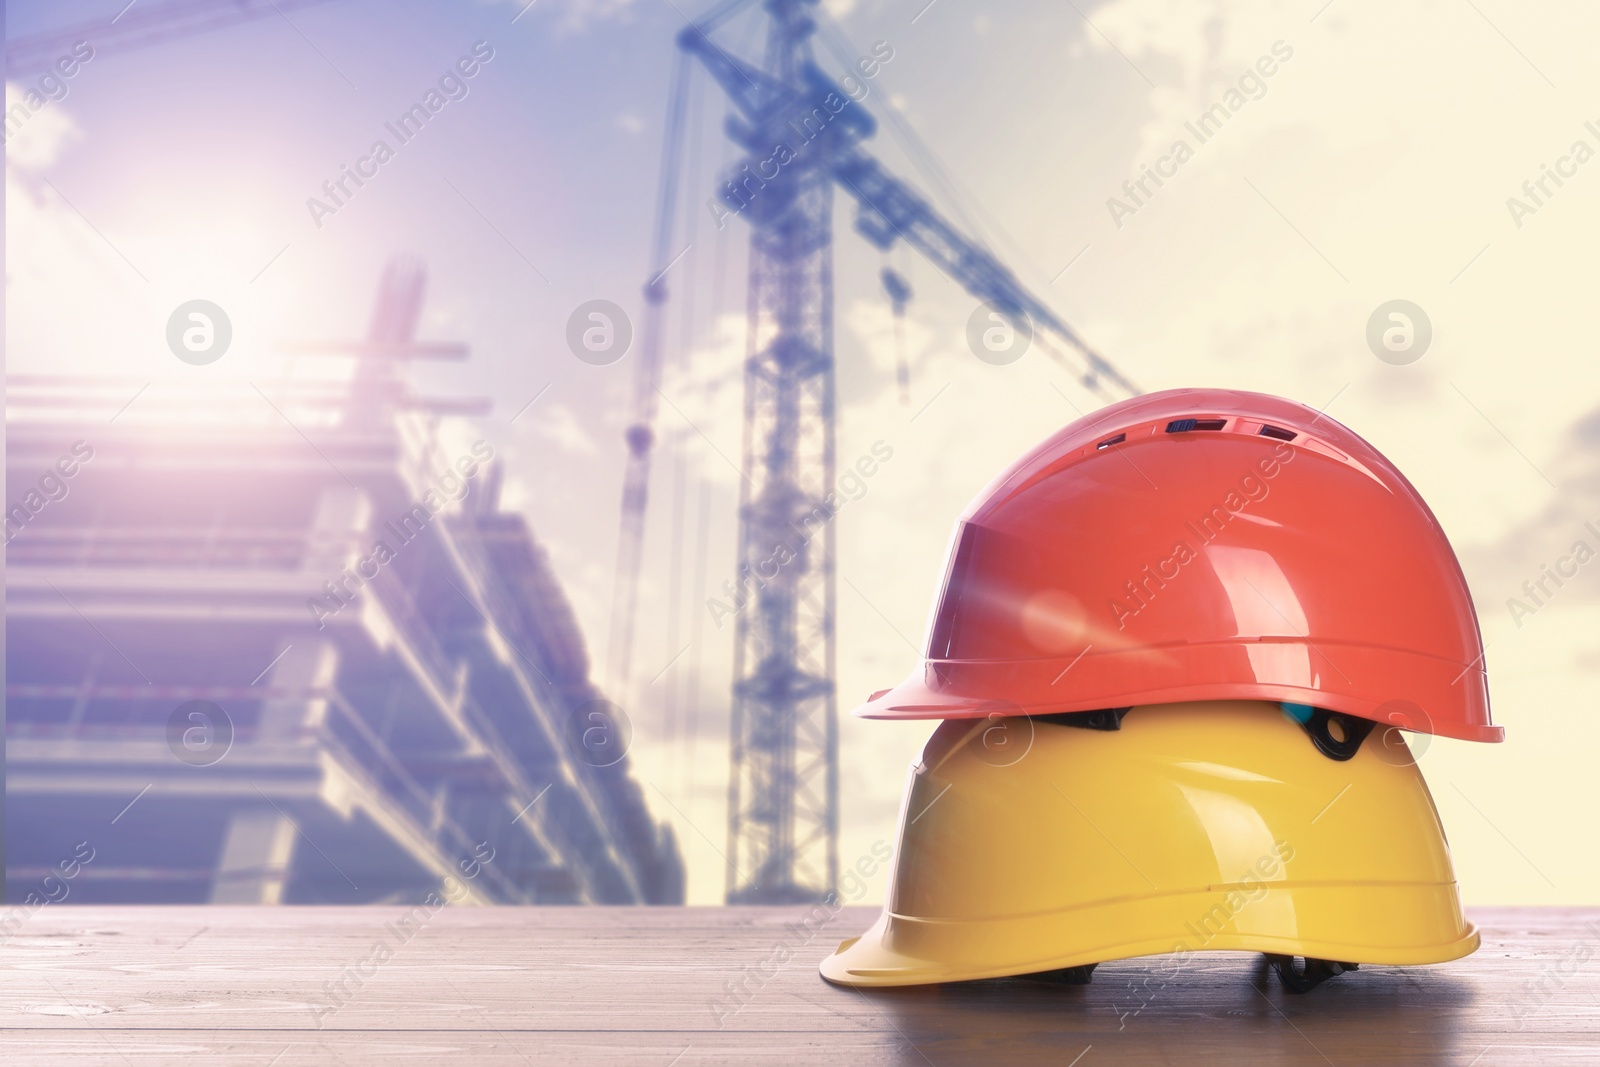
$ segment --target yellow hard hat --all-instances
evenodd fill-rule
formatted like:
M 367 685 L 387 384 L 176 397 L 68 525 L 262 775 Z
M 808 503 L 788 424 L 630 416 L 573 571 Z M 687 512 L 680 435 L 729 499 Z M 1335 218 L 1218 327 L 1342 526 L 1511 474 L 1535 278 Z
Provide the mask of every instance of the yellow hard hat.
M 1446 841 L 1431 796 L 1398 730 L 1375 736 L 1344 761 L 1323 754 L 1291 714 L 1265 701 L 1221 701 L 1134 707 L 1120 720 L 1102 715 L 1091 730 L 1069 715 L 944 721 L 911 771 L 900 818 L 899 843 L 887 903 L 877 923 L 821 963 L 821 976 L 833 982 L 863 986 L 897 986 L 1052 972 L 1059 980 L 1086 981 L 1094 963 L 1143 955 L 1216 950 L 1261 952 L 1273 957 L 1286 986 L 1298 992 L 1359 963 L 1407 965 L 1448 961 L 1470 953 L 1480 944 L 1476 929 L 1463 918 Z

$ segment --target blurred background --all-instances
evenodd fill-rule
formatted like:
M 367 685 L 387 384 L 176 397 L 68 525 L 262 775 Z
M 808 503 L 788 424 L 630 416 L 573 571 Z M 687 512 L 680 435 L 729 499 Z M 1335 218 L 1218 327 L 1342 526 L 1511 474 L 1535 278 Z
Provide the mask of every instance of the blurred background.
M 882 900 L 884 869 L 839 880 L 893 836 L 903 777 L 931 726 L 854 720 L 847 709 L 913 669 L 954 518 L 995 473 L 1047 434 L 1138 387 L 1225 386 L 1282 394 L 1327 411 L 1391 456 L 1433 506 L 1461 556 L 1483 625 L 1500 747 L 1415 737 L 1469 904 L 1594 902 L 1600 861 L 1583 845 L 1600 715 L 1600 370 L 1591 323 L 1600 199 L 1600 86 L 1589 54 L 1600 13 L 1583 4 L 1325 2 L 840 0 L 701 5 L 646 0 L 87 2 L 7 4 L 6 141 L 7 556 L 6 893 L 15 901 L 313 902 L 411 900 L 431 890 L 478 902 L 782 902 L 838 888 L 852 903 Z M 740 575 L 772 556 L 772 525 L 809 515 L 832 493 L 826 517 L 762 599 L 740 591 Z M 1432 340 L 1402 360 L 1369 345 L 1368 320 L 1394 299 L 1420 311 Z M 1034 341 L 1000 359 L 969 338 L 1025 297 Z

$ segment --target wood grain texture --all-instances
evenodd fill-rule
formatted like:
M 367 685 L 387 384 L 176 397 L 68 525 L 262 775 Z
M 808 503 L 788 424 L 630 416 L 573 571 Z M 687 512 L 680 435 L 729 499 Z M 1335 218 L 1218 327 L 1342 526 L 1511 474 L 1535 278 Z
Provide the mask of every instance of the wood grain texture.
M 444 908 L 431 915 L 399 905 L 352 908 L 59 907 L 42 908 L 0 951 L 0 1058 L 7 1066 L 33 1063 L 293 1065 L 395 1062 L 698 1064 L 1077 1064 L 1441 1064 L 1600 1064 L 1600 909 L 1479 909 L 1471 915 L 1484 931 L 1484 947 L 1464 961 L 1424 968 L 1367 967 L 1300 997 L 1287 996 L 1251 955 L 1203 953 L 1175 974 L 1153 959 L 1104 964 L 1082 988 L 1015 979 L 867 993 L 828 986 L 816 975 L 816 961 L 873 920 L 873 909 L 847 908 L 812 933 L 798 908 Z M 742 973 L 747 995 L 729 994 Z

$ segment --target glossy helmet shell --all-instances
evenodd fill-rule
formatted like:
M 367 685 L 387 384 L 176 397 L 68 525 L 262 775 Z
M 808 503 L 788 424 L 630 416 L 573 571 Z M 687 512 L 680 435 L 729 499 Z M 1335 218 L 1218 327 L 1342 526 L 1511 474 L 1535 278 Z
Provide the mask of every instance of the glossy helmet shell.
M 1296 720 L 1266 702 L 1232 701 L 1132 708 L 1116 733 L 1023 718 L 942 722 L 909 776 L 886 907 L 872 927 L 821 962 L 821 975 L 832 982 L 868 986 L 910 985 L 1039 973 L 1152 954 L 1208 951 L 1246 951 L 1366 964 L 1415 965 L 1453 960 L 1477 949 L 1480 935 L 1463 916 L 1448 846 L 1426 784 L 1402 740 L 1392 747 L 1366 743 L 1345 763 L 1327 759 L 1307 742 Z
M 959 522 L 932 622 L 924 665 L 902 684 L 874 695 L 856 714 L 871 718 L 968 718 L 1120 708 L 1147 703 L 1256 699 L 1327 709 L 1395 727 L 1476 741 L 1500 741 L 1504 731 L 1491 723 L 1480 629 L 1462 572 L 1441 526 L 1416 490 L 1384 456 L 1348 428 L 1300 403 L 1247 391 L 1171 390 L 1121 402 L 1071 424 L 1023 457 L 981 492 Z

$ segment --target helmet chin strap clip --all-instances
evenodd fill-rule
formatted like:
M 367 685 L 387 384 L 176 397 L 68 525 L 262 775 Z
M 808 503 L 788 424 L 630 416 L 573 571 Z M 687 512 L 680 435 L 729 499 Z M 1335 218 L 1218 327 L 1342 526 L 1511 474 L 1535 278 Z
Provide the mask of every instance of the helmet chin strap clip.
M 1303 957 L 1301 965 L 1297 966 L 1297 957 L 1285 955 L 1267 954 L 1266 959 L 1276 971 L 1282 984 L 1287 991 L 1294 994 L 1303 994 L 1331 978 L 1359 968 L 1357 964 Z
M 1320 753 L 1336 761 L 1347 761 L 1354 756 L 1365 739 L 1377 724 L 1371 720 L 1323 709 L 1312 709 L 1311 714 L 1299 722 Z
M 1302 710 L 1298 705 L 1293 716 L 1306 732 L 1319 752 L 1331 759 L 1342 762 L 1351 759 L 1377 724 L 1371 720 L 1319 708 L 1303 709 L 1310 712 L 1303 719 L 1298 712 Z M 1031 716 L 1034 721 L 1100 731 L 1119 731 L 1124 717 L 1132 708 L 1114 708 L 1088 711 L 1037 715 Z
M 1125 708 L 1101 709 L 1089 711 L 1049 714 L 1031 716 L 1035 721 L 1101 731 L 1120 731 L 1122 719 L 1132 708 Z

